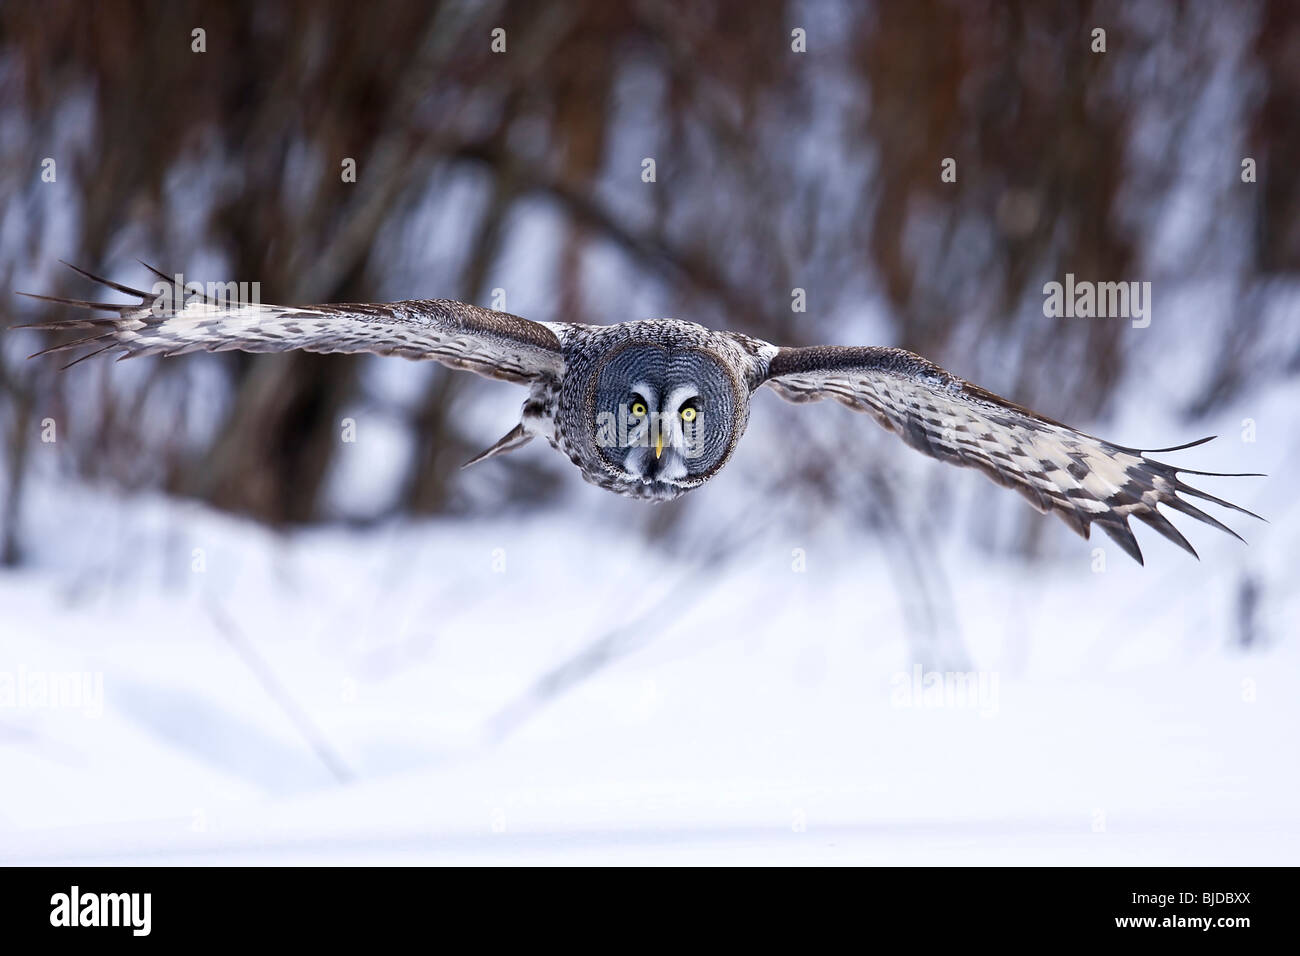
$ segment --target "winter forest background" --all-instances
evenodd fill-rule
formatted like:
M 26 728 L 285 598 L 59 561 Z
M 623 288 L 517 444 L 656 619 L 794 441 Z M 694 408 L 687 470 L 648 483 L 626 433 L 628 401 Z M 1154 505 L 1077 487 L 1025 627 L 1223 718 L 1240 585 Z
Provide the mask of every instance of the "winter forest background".
M 1300 527 L 1290 476 L 1300 462 L 1300 8 L 1290 2 L 851 2 L 35 3 L 0 3 L 0 326 L 59 316 L 14 291 L 101 298 L 58 259 L 138 286 L 146 262 L 199 281 L 259 282 L 261 301 L 283 303 L 453 297 L 543 320 L 598 322 L 671 315 L 788 344 L 897 344 L 1040 412 L 1128 445 L 1158 448 L 1217 433 L 1217 442 L 1168 457 L 1187 467 L 1271 477 L 1204 480 L 1205 487 L 1269 519 L 1227 518 L 1249 547 L 1202 526 L 1185 527 L 1200 563 L 1143 528 L 1144 569 L 1100 535 L 1086 543 L 981 476 L 925 460 L 865 417 L 833 405 L 794 407 L 762 394 L 734 462 L 702 491 L 654 508 L 587 487 L 563 457 L 538 444 L 463 472 L 458 467 L 515 423 L 523 391 L 427 363 L 349 356 L 231 354 L 79 364 L 25 357 L 52 342 L 31 330 L 0 332 L 0 777 L 0 859 L 162 860 L 1296 863 L 1300 833 L 1295 813 Z M 1065 278 L 1152 283 L 1152 323 L 1044 316 L 1044 284 Z M 88 697 L 59 704 L 3 697 L 9 688 L 81 674 Z M 968 675 L 976 697 L 924 695 L 926 675 Z

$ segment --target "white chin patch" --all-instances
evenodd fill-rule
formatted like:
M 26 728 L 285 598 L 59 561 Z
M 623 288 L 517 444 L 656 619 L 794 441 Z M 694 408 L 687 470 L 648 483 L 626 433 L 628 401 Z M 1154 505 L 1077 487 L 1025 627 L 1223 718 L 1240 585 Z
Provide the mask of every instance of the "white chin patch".
M 629 475 L 643 481 L 680 481 L 686 478 L 688 473 L 685 461 L 678 448 L 665 448 L 661 457 L 656 461 L 653 448 L 639 447 L 630 450 L 624 461 L 624 468 Z
M 665 451 L 659 462 L 659 468 L 655 476 L 661 480 L 676 481 L 684 479 L 687 474 L 685 462 L 678 450 L 674 449 Z

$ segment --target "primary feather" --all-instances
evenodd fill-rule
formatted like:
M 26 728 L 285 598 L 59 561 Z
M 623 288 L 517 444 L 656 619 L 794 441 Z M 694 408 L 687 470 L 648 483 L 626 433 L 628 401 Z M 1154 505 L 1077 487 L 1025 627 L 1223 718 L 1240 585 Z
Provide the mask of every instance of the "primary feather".
M 895 348 L 824 347 L 780 349 L 769 363 L 766 384 L 790 402 L 805 402 L 833 398 L 856 410 L 866 412 L 914 448 L 944 462 L 976 468 L 1000 484 L 1020 492 L 1039 512 L 1055 514 L 1085 539 L 1095 524 L 1140 564 L 1144 560 L 1128 519 L 1135 517 L 1195 556 L 1193 546 L 1157 508 L 1161 504 L 1240 538 L 1235 532 L 1179 495 L 1193 496 L 1257 518 L 1252 512 L 1189 486 L 1178 474 L 1199 474 L 1148 457 L 1149 451 L 1113 444 L 1064 425 L 962 380 L 918 355 Z M 1156 451 L 1175 451 L 1204 443 L 1207 439 Z
M 547 327 L 510 314 L 444 299 L 318 305 L 297 307 L 237 302 L 209 302 L 198 296 L 166 298 L 92 275 L 74 267 L 81 275 L 143 301 L 127 305 L 101 303 L 22 293 L 30 297 L 86 309 L 115 312 L 115 316 L 94 316 L 40 324 L 39 328 L 89 330 L 94 334 L 42 350 L 38 355 L 91 345 L 101 346 L 78 361 L 111 349 L 120 351 L 123 358 L 146 355 L 172 356 L 199 351 L 279 352 L 296 349 L 324 353 L 370 353 L 433 360 L 491 377 L 523 382 L 561 375 L 564 366 L 558 339 Z M 182 308 L 168 306 L 174 299 Z

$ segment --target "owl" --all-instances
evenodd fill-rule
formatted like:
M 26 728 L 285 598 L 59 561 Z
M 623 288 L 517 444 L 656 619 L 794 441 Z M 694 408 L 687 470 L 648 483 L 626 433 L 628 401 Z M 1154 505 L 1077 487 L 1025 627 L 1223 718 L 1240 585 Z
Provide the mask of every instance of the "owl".
M 1085 539 L 1095 524 L 1140 564 L 1144 559 L 1128 521 L 1135 517 L 1195 556 L 1195 550 L 1157 506 L 1162 505 L 1240 537 L 1180 494 L 1259 517 L 1184 483 L 1182 474 L 1216 474 L 1175 467 L 1148 455 L 1192 447 L 1210 439 L 1154 451 L 1122 446 L 1088 435 L 979 388 L 914 353 L 891 347 L 781 347 L 749 336 L 674 319 L 632 320 L 604 326 L 528 320 L 515 315 L 444 299 L 293 307 L 186 296 L 175 279 L 147 266 L 160 280 L 148 293 L 74 269 L 92 281 L 141 300 L 127 305 L 39 296 L 33 298 L 110 314 L 41 323 L 30 328 L 88 330 L 85 337 L 53 345 L 37 355 L 84 346 L 99 346 L 77 361 L 105 352 L 170 356 L 200 351 L 371 353 L 437 362 L 527 387 L 519 423 L 466 466 L 544 438 L 573 462 L 586 480 L 617 494 L 653 501 L 669 501 L 706 483 L 728 463 L 748 423 L 752 396 L 763 386 L 796 404 L 833 399 L 870 416 L 915 449 L 949 464 L 972 467 L 1024 496 L 1041 513 L 1054 513 Z

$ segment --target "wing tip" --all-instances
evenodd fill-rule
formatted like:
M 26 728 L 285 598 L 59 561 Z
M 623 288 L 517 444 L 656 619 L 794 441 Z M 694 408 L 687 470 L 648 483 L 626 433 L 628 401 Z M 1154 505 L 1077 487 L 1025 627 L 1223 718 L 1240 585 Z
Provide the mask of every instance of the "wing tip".
M 1182 444 L 1163 448 L 1144 449 L 1142 454 L 1157 454 L 1185 450 L 1205 444 L 1218 438 L 1218 435 L 1211 435 Z
M 134 296 L 146 301 L 150 298 L 150 294 L 89 272 L 63 259 L 58 259 L 59 262 L 86 278 L 92 281 L 116 290 L 124 294 Z

